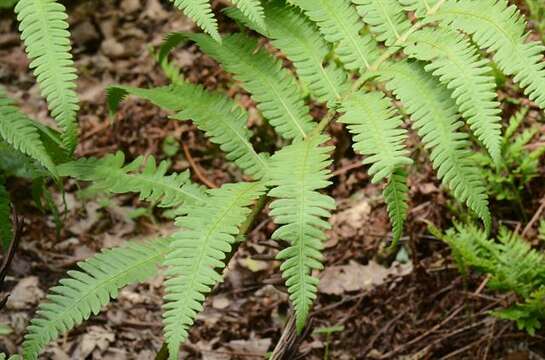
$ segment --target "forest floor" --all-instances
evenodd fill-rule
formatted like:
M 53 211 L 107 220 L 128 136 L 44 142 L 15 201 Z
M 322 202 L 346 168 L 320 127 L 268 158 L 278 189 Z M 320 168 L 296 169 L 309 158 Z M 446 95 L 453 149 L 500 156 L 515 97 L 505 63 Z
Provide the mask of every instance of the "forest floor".
M 394 260 L 383 256 L 390 229 L 380 187 L 371 184 L 359 158 L 350 151 L 347 132 L 339 125 L 333 125 L 330 131 L 336 142 L 333 184 L 329 191 L 338 201 L 325 251 L 326 263 L 309 330 L 298 348 L 302 359 L 545 359 L 545 330 L 529 337 L 512 323 L 491 317 L 490 310 L 516 302 L 515 297 L 487 290 L 485 276 L 461 277 L 451 260 L 449 248 L 426 231 L 428 221 L 445 230 L 458 210 L 438 183 L 420 145 L 411 139 L 412 156 L 419 164 L 410 175 L 411 208 L 401 251 Z M 168 83 L 147 48 L 159 45 L 167 32 L 192 30 L 192 23 L 160 0 L 80 1 L 69 6 L 75 57 L 80 76 L 78 88 L 82 103 L 79 119 L 82 129 L 78 156 L 101 156 L 121 149 L 129 160 L 143 153 L 172 161 L 172 169 L 178 171 L 197 166 L 203 175 L 193 180 L 218 185 L 241 177 L 193 125 L 168 119 L 168 115 L 148 103 L 131 99 L 110 119 L 105 104 L 105 86 L 116 83 L 146 87 L 159 86 Z M 28 184 L 19 180 L 8 183 L 19 215 L 25 223 L 22 242 L 8 277 L 11 295 L 0 322 L 11 325 L 12 333 L 0 339 L 1 350 L 14 353 L 23 340 L 24 329 L 46 291 L 77 263 L 105 247 L 117 246 L 128 240 L 169 233 L 173 228 L 170 222 L 132 196 L 105 198 L 82 198 L 78 183 L 67 182 L 63 194 L 51 184 L 54 199 L 62 211 L 62 228 L 57 236 L 53 215 L 40 212 L 32 203 Z M 273 260 L 279 245 L 269 239 L 275 224 L 263 216 L 232 260 L 223 283 L 208 300 L 183 349 L 184 359 L 259 359 L 272 349 L 280 337 L 289 309 L 286 292 L 280 277 L 278 261 Z M 161 277 L 127 288 L 102 312 L 46 349 L 42 359 L 153 359 L 162 343 L 161 300 L 163 292 Z M 45 103 L 41 99 L 17 33 L 15 19 L 8 11 L 0 14 L 0 81 L 29 114 L 49 123 Z M 176 50 L 174 58 L 188 80 L 211 88 L 226 88 L 230 78 L 219 66 L 192 46 Z M 524 214 L 512 209 L 511 204 L 492 203 L 498 222 L 512 229 L 523 229 L 538 210 L 545 195 L 543 168 L 540 177 L 526 188 Z M 238 88 L 230 88 L 250 110 L 252 122 L 260 122 L 249 96 Z M 537 222 L 527 231 L 527 238 L 537 244 Z M 519 95 L 508 87 L 499 96 L 515 100 Z M 506 119 L 517 107 L 510 104 L 504 110 Z M 533 109 L 528 118 L 537 120 L 539 113 Z M 176 156 L 169 156 L 171 148 L 178 149 Z

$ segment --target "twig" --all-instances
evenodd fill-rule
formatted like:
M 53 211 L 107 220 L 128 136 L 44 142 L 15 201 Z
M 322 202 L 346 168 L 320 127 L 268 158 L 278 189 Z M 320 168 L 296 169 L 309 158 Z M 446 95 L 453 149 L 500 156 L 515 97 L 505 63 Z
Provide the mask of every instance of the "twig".
M 287 360 L 296 359 L 298 350 L 301 343 L 303 339 L 307 336 L 312 324 L 312 319 L 310 320 L 305 328 L 301 334 L 297 334 L 296 327 L 296 320 L 292 312 L 289 317 L 281 336 L 271 355 L 269 359 L 272 360 Z
M 534 223 L 538 220 L 542 213 L 545 209 L 545 197 L 541 199 L 541 204 L 540 206 L 524 229 L 521 234 L 522 237 L 525 237 L 529 230 L 533 227 Z
M 182 145 L 185 156 L 190 166 L 197 177 L 203 184 L 210 188 L 217 188 L 217 185 L 212 182 L 202 174 L 200 168 L 196 163 L 191 155 L 188 147 L 186 143 L 182 141 Z

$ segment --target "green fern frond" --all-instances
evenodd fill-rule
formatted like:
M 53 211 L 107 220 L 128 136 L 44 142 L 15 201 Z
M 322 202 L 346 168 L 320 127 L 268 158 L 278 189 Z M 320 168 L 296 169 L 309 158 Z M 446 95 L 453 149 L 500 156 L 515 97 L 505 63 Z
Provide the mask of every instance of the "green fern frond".
M 330 183 L 327 179 L 330 173 L 327 168 L 330 164 L 329 155 L 331 147 L 321 146 L 328 138 L 324 136 L 313 136 L 303 141 L 297 142 L 280 150 L 271 159 L 271 168 L 270 185 L 275 187 L 269 191 L 269 196 L 276 199 L 270 205 L 271 215 L 280 227 L 272 234 L 273 239 L 282 240 L 289 243 L 289 247 L 283 250 L 276 257 L 283 261 L 281 268 L 295 310 L 297 331 L 302 331 L 314 300 L 316 298 L 318 279 L 312 275 L 312 271 L 323 267 L 322 263 L 323 257 L 321 253 L 326 236 L 324 231 L 330 228 L 330 224 L 322 218 L 330 217 L 330 211 L 336 207 L 334 199 L 317 191 L 327 187 Z
M 216 40 L 216 41 L 221 42 L 221 37 L 219 33 L 217 21 L 212 11 L 211 5 L 209 0 L 169 0 L 187 16 L 191 18 L 197 25 Z
M 281 136 L 288 139 L 305 138 L 313 127 L 312 119 L 309 114 L 309 108 L 305 105 L 303 96 L 293 77 L 282 65 L 279 61 L 258 46 L 257 40 L 242 34 L 235 34 L 224 37 L 222 44 L 212 41 L 209 37 L 198 34 L 188 34 L 189 38 L 197 43 L 204 52 L 221 63 L 226 70 L 234 74 L 236 79 L 242 82 L 245 89 L 252 94 L 252 98 L 256 101 L 258 109 L 262 112 L 264 116 Z
M 433 7 L 439 0 L 396 0 L 402 5 L 405 10 L 410 11 L 414 11 L 417 17 L 421 18 L 427 15 Z
M 263 28 L 266 27 L 264 19 L 265 18 L 264 14 L 264 10 L 260 0 L 231 0 L 242 12 L 246 16 L 254 23 Z
M 369 68 L 372 63 L 379 55 L 377 45 L 373 39 L 369 34 L 364 35 L 360 34 L 363 26 L 355 8 L 351 4 L 349 0 L 290 0 L 290 2 L 300 7 L 312 21 L 316 22 L 322 34 L 327 41 L 333 43 L 338 43 L 336 53 L 347 70 L 364 70 Z
M 4 250 L 8 249 L 13 237 L 13 231 L 11 219 L 11 210 L 9 193 L 7 191 L 4 184 L 0 183 L 0 241 Z
M 429 21 L 439 20 L 443 23 L 453 28 L 458 29 L 471 35 L 475 43 L 482 49 L 494 52 L 494 60 L 506 75 L 515 75 L 513 79 L 525 89 L 525 93 L 543 109 L 545 109 L 545 63 L 543 56 L 544 46 L 537 42 L 527 42 L 526 23 L 515 5 L 510 6 L 507 0 L 452 0 L 446 2 Z
M 202 311 L 205 294 L 209 293 L 214 285 L 221 281 L 222 277 L 218 271 L 226 266 L 224 262 L 226 255 L 230 252 L 239 232 L 239 226 L 243 223 L 250 212 L 249 206 L 264 192 L 264 184 L 260 182 L 248 183 L 228 184 L 219 189 L 209 190 L 210 200 L 204 204 L 188 208 L 188 215 L 177 219 L 177 225 L 184 229 L 173 236 L 173 241 L 164 262 L 167 267 L 166 274 L 168 278 L 165 283 L 166 290 L 164 310 L 165 337 L 168 345 L 170 359 L 177 360 L 181 343 L 187 338 L 189 329 L 199 312 Z
M 68 29 L 67 16 L 64 6 L 55 0 L 19 0 L 15 8 L 17 15 L 21 37 L 24 42 L 27 54 L 31 61 L 30 66 L 39 83 L 42 95 L 46 98 L 52 115 L 60 125 L 63 131 L 62 135 L 63 143 L 68 151 L 72 152 L 77 144 L 78 135 L 77 114 L 79 108 L 75 80 L 77 76 L 71 53 L 70 36 Z
M 351 0 L 356 5 L 359 14 L 365 23 L 369 24 L 371 31 L 377 35 L 377 40 L 385 42 L 386 46 L 393 46 L 411 26 L 402 6 L 398 0 Z
M 408 194 L 409 190 L 407 184 L 407 174 L 402 169 L 396 169 L 390 177 L 387 185 L 384 190 L 384 197 L 392 227 L 392 248 L 396 247 L 402 235 L 405 221 L 407 216 L 408 206 Z
M 146 157 L 140 156 L 130 163 L 125 165 L 125 158 L 123 152 L 117 152 L 100 159 L 94 158 L 84 158 L 64 164 L 59 165 L 59 172 L 61 176 L 67 176 L 84 181 L 91 181 L 99 188 L 112 193 L 123 193 L 134 192 L 139 193 L 140 199 L 158 203 L 162 207 L 178 207 L 183 203 L 202 203 L 208 201 L 203 189 L 191 182 L 189 172 L 177 173 L 166 175 L 170 164 L 166 160 L 157 165 L 153 156 Z
M 488 230 L 491 224 L 491 219 L 485 185 L 478 170 L 470 159 L 471 153 L 466 134 L 459 131 L 462 124 L 456 110 L 456 105 L 451 97 L 451 92 L 447 90 L 430 74 L 424 71 L 421 63 L 409 63 L 405 61 L 400 61 L 385 68 L 382 72 L 382 77 L 387 83 L 388 89 L 393 91 L 405 108 L 411 115 L 414 125 L 423 142 L 431 151 L 430 157 L 439 177 L 452 191 L 456 199 L 467 204 L 483 221 Z
M 53 177 L 57 175 L 56 167 L 41 140 L 39 132 L 33 121 L 20 111 L 6 95 L 3 89 L 0 86 L 0 137 L 15 149 L 28 156 L 36 160 L 52 173 Z
M 125 96 L 130 95 L 138 96 L 151 102 L 164 109 L 177 112 L 174 118 L 183 120 L 192 119 L 198 127 L 205 132 L 212 142 L 219 145 L 221 150 L 227 154 L 227 158 L 235 163 L 249 175 L 257 179 L 263 178 L 268 170 L 267 155 L 257 153 L 250 142 L 251 132 L 247 127 L 247 113 L 224 95 L 219 93 L 206 91 L 200 86 L 185 83 L 166 87 L 143 89 L 124 86 L 113 86 L 108 89 L 108 104 L 111 111 L 115 112 Z
M 372 182 L 376 183 L 391 176 L 396 168 L 414 163 L 408 156 L 408 150 L 404 147 L 407 131 L 401 127 L 402 123 L 401 117 L 397 115 L 390 102 L 382 93 L 376 92 L 368 93 L 355 93 L 342 103 L 344 115 L 338 121 L 347 124 L 350 132 L 353 136 L 353 146 L 355 151 L 365 156 L 364 164 L 373 164 L 368 171 L 369 175 L 373 177 Z
M 330 51 L 330 46 L 323 38 L 314 25 L 297 9 L 287 6 L 283 0 L 269 2 L 264 5 L 266 30 L 260 29 L 254 26 L 253 29 L 270 38 L 273 45 L 284 53 L 288 59 L 292 61 L 300 78 L 308 87 L 310 92 L 317 100 L 325 102 L 332 106 L 337 103 L 348 88 L 345 72 L 335 64 L 323 65 Z M 228 15 L 241 19 L 238 13 L 233 10 L 228 10 Z M 243 21 L 246 25 L 249 21 Z
M 501 121 L 499 104 L 496 100 L 495 79 L 491 74 L 492 70 L 487 59 L 482 59 L 471 43 L 462 35 L 444 28 L 432 29 L 427 28 L 416 32 L 412 34 L 405 50 L 406 54 L 419 60 L 432 62 L 425 66 L 426 71 L 431 72 L 450 88 L 460 111 L 477 137 L 485 146 L 496 163 L 499 163 L 501 156 Z
M 35 316 L 28 328 L 23 345 L 24 356 L 25 360 L 36 360 L 45 346 L 87 319 L 93 314 L 98 314 L 103 306 L 109 303 L 110 299 L 117 297 L 119 290 L 129 284 L 141 282 L 155 275 L 158 265 L 168 251 L 170 239 L 161 239 L 140 244 L 135 243 L 122 247 L 105 251 L 83 262 L 78 262 L 79 270 L 68 272 L 69 277 L 61 280 L 58 286 L 52 288 L 45 301 L 39 307 Z

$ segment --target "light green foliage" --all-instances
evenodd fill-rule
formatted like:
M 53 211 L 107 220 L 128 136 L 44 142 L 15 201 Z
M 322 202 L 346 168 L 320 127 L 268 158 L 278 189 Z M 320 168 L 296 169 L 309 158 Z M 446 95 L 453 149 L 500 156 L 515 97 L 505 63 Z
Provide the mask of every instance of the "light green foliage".
M 196 42 L 204 52 L 220 62 L 226 70 L 233 73 L 236 79 L 240 81 L 256 102 L 258 108 L 279 134 L 288 139 L 301 138 L 305 137 L 312 128 L 312 119 L 309 114 L 309 108 L 305 105 L 302 94 L 293 77 L 282 65 L 280 61 L 271 56 L 264 50 L 259 48 L 256 39 L 240 34 L 234 34 L 224 38 L 221 44 L 213 41 L 208 37 L 197 34 L 189 35 L 192 40 Z
M 34 122 L 21 112 L 6 95 L 1 86 L 0 88 L 0 137 L 15 149 L 25 154 L 38 161 L 54 175 L 56 174 L 55 166 L 40 137 L 39 131 Z
M 19 0 L 15 8 L 20 25 L 21 37 L 24 42 L 27 54 L 31 61 L 30 66 L 39 83 L 42 95 L 46 98 L 52 115 L 60 125 L 63 130 L 62 137 L 63 143 L 68 151 L 72 152 L 77 143 L 78 133 L 76 116 L 79 108 L 77 96 L 75 90 L 76 71 L 72 60 L 70 38 L 65 7 L 55 0 Z
M 496 100 L 495 85 L 495 78 L 490 74 L 492 70 L 487 60 L 481 58 L 476 50 L 469 41 L 460 34 L 443 28 L 433 29 L 427 28 L 416 32 L 410 37 L 410 41 L 404 52 L 410 56 L 423 61 L 432 61 L 424 68 L 436 76 L 449 88 L 453 90 L 452 95 L 456 100 L 459 109 L 475 134 L 486 147 L 492 157 L 497 163 L 501 161 L 501 131 L 501 121 L 499 104 Z
M 260 0 L 232 0 L 234 4 L 240 8 L 243 14 L 244 14 L 254 23 L 261 27 L 265 27 L 263 6 Z
M 382 72 L 383 79 L 387 81 L 387 86 L 404 104 L 405 108 L 411 115 L 414 126 L 426 147 L 431 150 L 430 156 L 435 169 L 444 183 L 448 185 L 457 199 L 467 204 L 483 221 L 486 227 L 490 228 L 491 218 L 484 183 L 480 174 L 471 161 L 470 157 L 471 153 L 468 147 L 467 135 L 459 131 L 462 124 L 456 111 L 456 105 L 452 99 L 450 91 L 444 88 L 429 74 L 425 72 L 420 63 L 411 63 L 400 62 L 389 66 Z
M 529 109 L 522 109 L 510 118 L 508 126 L 504 133 L 501 146 L 501 162 L 498 164 L 493 163 L 489 157 L 481 153 L 474 153 L 474 159 L 480 168 L 484 178 L 485 178 L 489 194 L 499 200 L 516 201 L 520 207 L 521 203 L 521 198 L 520 194 L 539 173 L 539 168 L 540 160 L 545 152 L 545 146 L 540 146 L 533 150 L 528 150 L 526 147 L 539 131 L 539 127 L 535 126 L 527 129 L 520 133 L 516 133 L 522 125 L 527 113 Z
M 36 360 L 40 351 L 50 342 L 86 320 L 93 314 L 98 314 L 104 305 L 117 296 L 120 289 L 129 284 L 141 282 L 154 275 L 159 264 L 168 250 L 169 239 L 161 239 L 144 243 L 132 243 L 126 246 L 110 250 L 105 250 L 101 253 L 83 262 L 78 263 L 79 269 L 68 272 L 68 277 L 60 281 L 59 285 L 52 288 L 45 301 L 39 307 L 36 315 L 28 327 L 23 346 L 25 360 Z
M 315 136 L 286 147 L 274 155 L 271 160 L 271 176 L 270 184 L 274 187 L 269 192 L 269 196 L 276 199 L 270 205 L 271 215 L 280 227 L 274 232 L 272 238 L 288 242 L 289 246 L 278 254 L 277 258 L 283 261 L 281 268 L 292 301 L 295 309 L 297 330 L 301 331 L 304 326 L 317 291 L 318 279 L 311 274 L 313 270 L 322 268 L 322 255 L 323 243 L 326 237 L 323 231 L 330 228 L 329 223 L 323 219 L 330 217 L 330 210 L 335 209 L 335 202 L 333 198 L 317 192 L 329 185 L 328 177 L 329 153 L 332 149 L 321 145 L 328 139 L 324 136 Z
M 414 11 L 418 17 L 423 17 L 427 15 L 431 10 L 434 5 L 441 0 L 398 0 L 401 5 L 408 11 Z
M 152 156 L 146 157 L 140 156 L 129 164 L 125 164 L 125 159 L 122 152 L 118 152 L 114 155 L 108 155 L 102 159 L 86 158 L 60 165 L 59 172 L 61 176 L 68 176 L 85 181 L 92 181 L 95 186 L 107 192 L 118 193 L 127 193 L 132 192 L 139 193 L 141 200 L 146 200 L 157 204 L 162 207 L 178 207 L 186 203 L 201 203 L 207 201 L 206 195 L 202 189 L 191 182 L 188 172 L 166 175 L 170 165 L 166 160 L 158 164 Z
M 247 113 L 238 106 L 231 100 L 222 94 L 206 91 L 202 87 L 185 83 L 171 86 L 151 89 L 142 89 L 123 86 L 110 87 L 108 93 L 108 101 L 111 111 L 116 111 L 121 100 L 128 94 L 139 96 L 165 109 L 177 112 L 174 118 L 182 120 L 192 119 L 201 130 L 205 131 L 210 140 L 219 145 L 222 150 L 227 153 L 227 158 L 233 161 L 243 170 L 256 179 L 262 178 L 268 172 L 267 156 L 256 152 L 250 142 L 251 133 L 247 128 Z
M 358 15 L 356 10 L 351 4 L 349 0 L 290 0 L 290 2 L 300 7 L 310 19 L 317 24 L 325 40 L 331 43 L 337 44 L 335 51 L 344 65 L 349 70 L 360 70 L 369 68 L 373 62 L 378 56 L 378 49 L 375 42 L 371 36 L 367 34 L 363 36 L 360 32 L 362 28 L 361 20 Z
M 13 232 L 11 220 L 11 210 L 9 194 L 5 188 L 4 184 L 0 183 L 0 241 L 4 250 L 8 249 L 10 243 L 12 242 Z
M 391 176 L 385 189 L 384 190 L 384 196 L 390 220 L 392 224 L 392 247 L 396 247 L 402 235 L 405 221 L 407 216 L 408 206 L 408 195 L 409 189 L 407 185 L 407 175 L 405 171 L 401 169 L 397 169 Z
M 526 94 L 542 108 L 545 108 L 545 64 L 542 54 L 545 48 L 542 44 L 535 42 L 527 42 L 527 34 L 524 19 L 515 5 L 509 6 L 507 0 L 450 0 L 445 3 L 431 20 L 439 20 L 444 24 L 472 35 L 474 42 L 482 49 L 494 52 L 494 60 L 506 75 L 514 75 L 514 80 L 524 88 Z
M 513 292 L 518 295 L 522 302 L 505 309 L 493 312 L 498 317 L 516 321 L 519 328 L 527 331 L 533 335 L 536 329 L 541 328 L 541 323 L 545 318 L 545 306 L 543 301 L 545 297 L 545 258 L 542 253 L 532 249 L 530 245 L 519 236 L 504 229 L 500 231 L 497 242 L 488 238 L 485 232 L 471 225 L 456 225 L 454 229 L 450 230 L 443 236 L 437 230 L 433 231 L 451 247 L 455 261 L 464 272 L 473 269 L 490 275 L 490 279 L 487 284 L 490 288 L 505 292 Z
M 356 6 L 359 13 L 365 23 L 369 24 L 372 32 L 376 34 L 377 40 L 383 42 L 388 46 L 394 45 L 411 26 L 402 6 L 398 0 L 351 0 Z
M 178 354 L 180 345 L 188 337 L 188 330 L 203 307 L 205 295 L 210 292 L 213 286 L 222 280 L 222 276 L 218 271 L 225 267 L 224 259 L 231 250 L 239 231 L 239 227 L 250 213 L 249 206 L 264 192 L 264 184 L 260 182 L 248 183 L 228 184 L 219 189 L 209 190 L 210 199 L 207 203 L 199 205 L 187 207 L 187 216 L 181 217 L 176 220 L 176 224 L 183 229 L 174 235 L 169 252 L 163 264 L 167 266 L 166 274 L 168 278 L 165 283 L 166 290 L 164 310 L 165 336 L 169 349 L 170 359 L 175 360 L 179 358 Z

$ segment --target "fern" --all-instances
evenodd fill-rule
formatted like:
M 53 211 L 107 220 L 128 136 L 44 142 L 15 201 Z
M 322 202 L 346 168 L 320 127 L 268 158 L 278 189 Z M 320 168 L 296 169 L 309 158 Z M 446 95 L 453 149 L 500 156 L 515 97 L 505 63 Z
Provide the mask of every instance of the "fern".
M 357 7 L 358 11 L 364 22 L 370 25 L 372 31 L 376 34 L 377 40 L 385 42 L 386 46 L 393 46 L 411 26 L 411 24 L 406 16 L 402 7 L 398 0 L 351 0 Z
M 166 273 L 168 279 L 165 283 L 166 290 L 164 310 L 165 335 L 171 360 L 178 359 L 180 345 L 187 337 L 189 328 L 193 323 L 198 312 L 202 310 L 205 296 L 222 278 L 216 269 L 221 269 L 225 267 L 224 259 L 231 250 L 240 226 L 250 212 L 248 206 L 262 194 L 264 190 L 263 183 L 259 182 L 224 185 L 221 189 L 209 190 L 210 199 L 207 203 L 189 208 L 187 216 L 177 219 L 177 225 L 184 229 L 174 235 L 169 252 L 163 263 L 168 267 Z
M 392 227 L 392 248 L 396 248 L 403 233 L 404 225 L 406 220 L 408 208 L 408 194 L 409 190 L 407 184 L 407 175 L 403 170 L 397 169 L 391 176 L 385 189 L 384 190 L 384 197 Z
M 434 30 L 430 29 L 424 29 L 411 35 L 410 42 L 404 50 L 408 55 L 424 61 L 432 61 L 425 68 L 436 76 L 444 83 L 453 90 L 453 95 L 462 114 L 474 132 L 488 150 L 491 156 L 496 162 L 500 162 L 501 152 L 501 121 L 499 104 L 496 100 L 495 85 L 495 78 L 490 74 L 492 70 L 487 60 L 481 59 L 469 41 L 461 35 L 451 31 L 439 28 Z
M 310 92 L 317 100 L 328 103 L 330 107 L 336 104 L 347 90 L 346 73 L 335 64 L 323 65 L 330 51 L 329 45 L 321 36 L 315 27 L 307 18 L 294 8 L 285 6 L 284 0 L 277 0 L 265 4 L 265 14 L 266 30 L 254 26 L 248 21 L 242 18 L 240 14 L 231 9 L 227 11 L 228 15 L 240 20 L 262 34 L 269 37 L 273 45 L 282 51 L 293 63 L 301 80 L 308 86 Z
M 260 0 L 232 0 L 235 5 L 239 7 L 243 14 L 248 17 L 250 21 L 254 23 L 260 27 L 265 27 L 264 14 L 264 10 Z
M 52 115 L 60 125 L 63 130 L 62 139 L 67 150 L 71 153 L 77 144 L 78 130 L 76 118 L 79 107 L 78 98 L 75 91 L 76 85 L 74 81 L 77 77 L 71 53 L 70 36 L 66 19 L 65 7 L 55 0 L 19 0 L 15 8 L 20 25 L 21 38 L 24 42 L 27 54 L 31 61 L 30 66 L 39 83 L 42 95 L 46 98 Z
M 376 92 L 365 93 L 355 93 L 344 102 L 342 111 L 346 113 L 338 121 L 347 124 L 349 129 L 353 136 L 354 150 L 367 157 L 363 163 L 372 164 L 368 171 L 369 175 L 373 177 L 374 184 L 385 178 L 389 178 L 396 169 L 403 166 L 412 164 L 412 160 L 407 157 L 408 152 L 404 145 L 406 137 L 406 131 L 400 127 L 402 123 L 401 117 L 395 114 L 390 102 L 383 94 Z
M 277 258 L 283 261 L 281 268 L 290 296 L 295 308 L 296 325 L 299 332 L 303 329 L 313 301 L 316 297 L 318 279 L 311 275 L 312 270 L 322 269 L 322 256 L 321 252 L 325 238 L 324 230 L 331 228 L 329 223 L 321 218 L 330 216 L 330 210 L 335 209 L 335 201 L 331 197 L 317 192 L 331 184 L 327 179 L 330 171 L 326 170 L 330 162 L 329 157 L 330 147 L 320 146 L 328 139 L 324 136 L 314 136 L 303 141 L 295 143 L 281 150 L 271 158 L 271 177 L 270 184 L 275 187 L 269 191 L 269 196 L 276 199 L 270 205 L 271 215 L 280 227 L 272 234 L 273 239 L 282 240 L 289 243 L 289 247 L 279 253 Z
M 139 96 L 165 109 L 177 112 L 174 118 L 179 119 L 192 119 L 200 129 L 204 131 L 213 143 L 220 145 L 221 150 L 226 151 L 228 159 L 233 161 L 249 175 L 257 179 L 261 178 L 268 172 L 267 156 L 256 152 L 250 142 L 251 133 L 247 128 L 247 114 L 230 99 L 221 94 L 205 91 L 202 87 L 185 83 L 166 87 L 151 89 L 144 89 L 122 86 L 110 87 L 108 93 L 108 103 L 111 111 L 116 111 L 121 100 L 128 94 Z
M 11 210 L 9 194 L 6 189 L 3 183 L 0 183 L 0 241 L 4 250 L 7 250 L 12 240 L 13 236 L 13 231 L 11 221 Z
M 79 269 L 67 272 L 69 277 L 60 281 L 59 285 L 51 289 L 46 301 L 39 306 L 37 313 L 28 328 L 23 345 L 24 356 L 25 360 L 37 360 L 39 354 L 47 344 L 81 323 L 93 314 L 98 314 L 103 306 L 107 304 L 111 298 L 117 297 L 119 289 L 129 284 L 141 282 L 154 275 L 157 270 L 157 266 L 168 251 L 169 238 L 140 244 L 134 243 L 127 246 L 105 251 L 83 262 L 78 263 Z
M 439 177 L 446 184 L 450 187 L 454 195 L 459 201 L 464 202 L 482 219 L 486 227 L 490 227 L 491 219 L 485 187 L 479 173 L 470 159 L 470 152 L 466 135 L 458 130 L 462 125 L 456 112 L 456 105 L 451 98 L 451 93 L 440 86 L 434 78 L 423 70 L 420 63 L 399 62 L 389 66 L 382 71 L 382 78 L 387 81 L 387 87 L 392 90 L 403 103 L 405 108 L 412 116 L 414 125 L 423 141 L 431 151 L 431 159 Z
M 258 108 L 279 134 L 288 139 L 301 138 L 306 137 L 313 126 L 308 107 L 304 103 L 303 97 L 293 78 L 286 69 L 282 68 L 281 63 L 263 50 L 259 49 L 256 40 L 242 34 L 235 34 L 224 38 L 222 44 L 212 41 L 208 37 L 197 34 L 187 34 L 191 39 L 196 42 L 203 51 L 221 63 L 227 71 L 232 72 L 237 80 L 241 81 L 247 91 L 251 93 L 253 98 L 257 103 Z
M 378 48 L 372 37 L 367 34 L 362 36 L 360 33 L 362 26 L 361 21 L 355 9 L 348 0 L 289 0 L 304 10 L 307 16 L 319 26 L 320 31 L 326 40 L 332 43 L 337 43 L 336 52 L 342 62 L 348 70 L 364 70 L 369 68 L 373 62 L 378 56 Z
M 446 2 L 430 20 L 438 20 L 447 25 L 472 35 L 474 41 L 482 49 L 495 52 L 494 60 L 505 74 L 514 75 L 514 80 L 520 84 L 525 89 L 525 93 L 543 109 L 545 109 L 545 64 L 543 57 L 544 46 L 536 42 L 526 42 L 527 38 L 525 27 L 525 22 L 515 5 L 508 6 L 508 0 L 483 0 L 479 1 L 467 0 L 452 0 Z
M 417 17 L 423 17 L 427 15 L 431 10 L 440 0 L 398 0 L 400 4 L 405 8 L 403 9 L 410 11 L 414 11 Z
M 22 153 L 27 155 L 41 163 L 46 168 L 50 171 L 52 175 L 56 176 L 56 172 L 55 165 L 52 160 L 40 138 L 39 132 L 34 122 L 16 108 L 12 101 L 6 95 L 1 86 L 0 88 L 0 137 L 14 148 Z
M 109 155 L 101 159 L 91 158 L 86 158 L 60 165 L 59 172 L 61 176 L 68 176 L 85 181 L 92 181 L 97 187 L 113 193 L 122 193 L 135 192 L 140 194 L 140 199 L 156 203 L 162 207 L 178 207 L 185 203 L 202 203 L 208 200 L 206 195 L 201 188 L 191 183 L 188 172 L 166 175 L 170 164 L 165 160 L 158 165 L 153 157 L 145 158 L 141 156 L 125 166 L 125 157 L 121 151 L 114 155 Z

